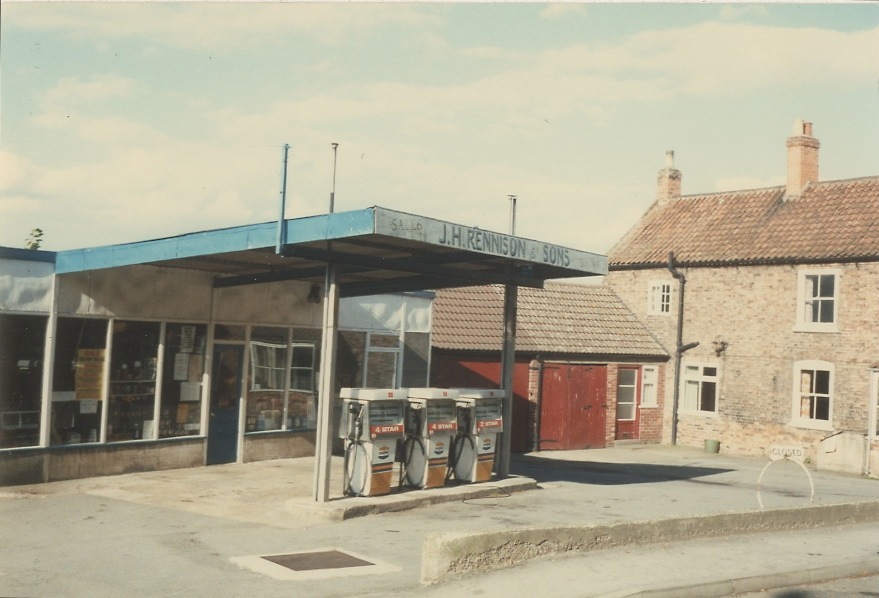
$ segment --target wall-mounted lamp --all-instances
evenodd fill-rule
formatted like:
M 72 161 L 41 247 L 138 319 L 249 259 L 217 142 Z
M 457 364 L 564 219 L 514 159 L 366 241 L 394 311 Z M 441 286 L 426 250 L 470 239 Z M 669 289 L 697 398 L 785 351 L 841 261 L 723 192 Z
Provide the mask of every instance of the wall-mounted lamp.
M 317 304 L 322 301 L 321 291 L 321 287 L 317 284 L 313 284 L 307 297 L 307 301 L 310 303 Z

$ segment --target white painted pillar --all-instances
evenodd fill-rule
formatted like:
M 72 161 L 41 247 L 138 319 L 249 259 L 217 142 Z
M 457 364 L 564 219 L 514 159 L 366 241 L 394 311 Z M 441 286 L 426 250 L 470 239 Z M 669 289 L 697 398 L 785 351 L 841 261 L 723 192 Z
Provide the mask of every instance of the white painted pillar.
M 335 396 L 335 378 L 338 330 L 339 290 L 337 280 L 337 265 L 328 264 L 325 282 L 323 310 L 323 321 L 320 363 L 320 376 L 318 390 L 318 403 L 315 457 L 314 498 L 316 502 L 329 502 L 330 471 L 332 452 L 332 419 Z

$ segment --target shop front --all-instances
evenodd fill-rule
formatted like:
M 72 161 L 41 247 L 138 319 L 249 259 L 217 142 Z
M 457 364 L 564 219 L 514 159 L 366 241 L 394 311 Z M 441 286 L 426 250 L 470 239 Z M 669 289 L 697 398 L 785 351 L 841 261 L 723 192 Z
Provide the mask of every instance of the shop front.
M 0 259 L 3 302 L 0 318 L 0 475 L 3 484 L 27 483 L 149 470 L 313 455 L 317 407 L 317 374 L 320 368 L 321 312 L 314 285 L 295 281 L 278 281 L 245 291 L 243 287 L 215 289 L 212 277 L 142 265 L 55 276 L 52 253 L 5 250 Z M 357 385 L 425 385 L 427 378 L 431 295 L 425 292 L 343 299 L 340 310 L 341 365 L 337 371 L 340 382 Z

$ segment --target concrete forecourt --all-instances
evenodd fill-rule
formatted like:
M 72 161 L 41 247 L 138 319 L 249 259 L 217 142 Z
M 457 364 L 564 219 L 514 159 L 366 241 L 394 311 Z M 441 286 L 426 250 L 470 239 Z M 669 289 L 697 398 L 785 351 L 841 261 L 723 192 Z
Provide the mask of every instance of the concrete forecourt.
M 609 449 L 533 453 L 514 456 L 511 478 L 479 484 L 402 492 L 383 497 L 341 498 L 341 463 L 333 459 L 333 498 L 327 503 L 313 502 L 310 493 L 315 461 L 305 458 L 135 474 L 0 488 L 0 506 L 6 540 L 0 550 L 0 595 L 254 595 L 389 596 L 403 591 L 419 595 L 511 595 L 540 592 L 568 596 L 727 596 L 776 587 L 793 587 L 830 579 L 879 574 L 879 481 L 803 468 L 783 461 L 766 470 L 767 459 L 711 454 L 687 448 L 635 444 Z

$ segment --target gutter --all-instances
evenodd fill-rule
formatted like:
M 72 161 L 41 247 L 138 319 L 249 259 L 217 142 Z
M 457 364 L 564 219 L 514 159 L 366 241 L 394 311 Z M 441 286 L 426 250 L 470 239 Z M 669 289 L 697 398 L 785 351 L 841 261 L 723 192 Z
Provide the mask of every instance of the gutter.
M 670 251 L 668 261 L 667 268 L 674 278 L 679 281 L 677 330 L 676 337 L 674 380 L 673 392 L 672 415 L 671 444 L 676 446 L 680 382 L 681 358 L 683 353 L 698 346 L 699 342 L 692 342 L 684 345 L 682 341 L 683 333 L 684 299 L 684 295 L 686 279 L 683 273 L 677 270 L 674 257 L 674 253 Z

